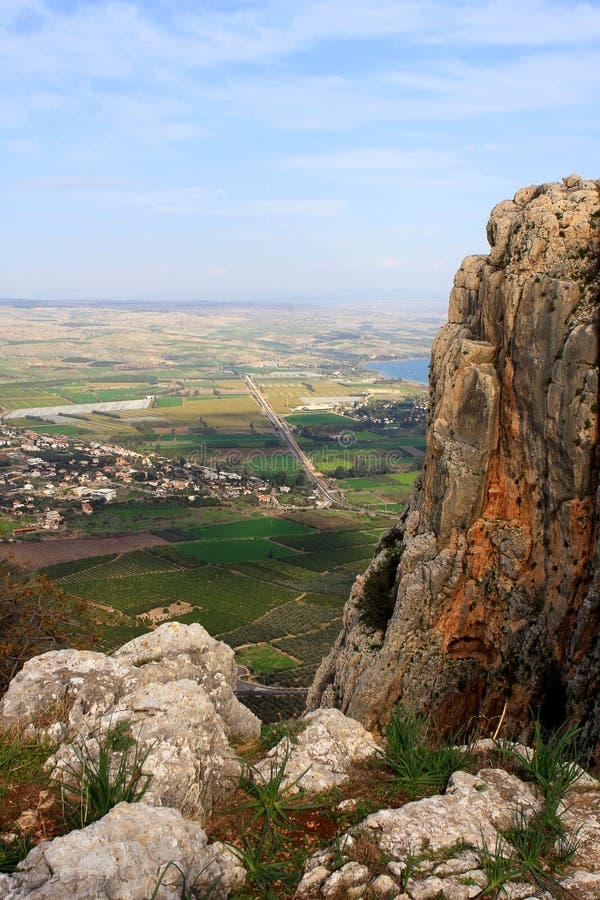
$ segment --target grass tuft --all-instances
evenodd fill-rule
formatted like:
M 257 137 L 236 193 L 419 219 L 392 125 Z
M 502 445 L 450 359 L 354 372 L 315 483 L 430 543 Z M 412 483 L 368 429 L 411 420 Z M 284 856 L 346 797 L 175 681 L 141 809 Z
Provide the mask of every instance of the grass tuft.
M 270 759 L 267 777 L 256 767 L 248 763 L 244 763 L 244 768 L 240 777 L 239 787 L 248 795 L 249 800 L 237 808 L 239 811 L 248 810 L 252 813 L 250 823 L 251 828 L 262 819 L 262 833 L 263 841 L 269 838 L 274 847 L 278 845 L 278 828 L 296 828 L 288 813 L 293 810 L 308 809 L 310 805 L 302 804 L 297 795 L 289 794 L 306 772 L 302 772 L 288 787 L 282 788 L 291 751 L 289 742 L 281 759 Z
M 143 773 L 143 768 L 152 747 L 142 753 L 137 742 L 131 735 L 128 729 L 129 723 L 124 721 L 119 723 L 104 736 L 94 738 L 95 747 L 85 742 L 73 746 L 78 764 L 69 765 L 64 769 L 68 779 L 61 779 L 60 786 L 65 821 L 71 829 L 82 828 L 99 819 L 120 802 L 139 802 L 148 789 L 152 775 Z
M 450 776 L 456 771 L 470 768 L 474 760 L 468 749 L 456 746 L 461 734 L 452 734 L 444 741 L 439 732 L 429 733 L 426 717 L 408 710 L 398 703 L 393 711 L 391 720 L 384 730 L 386 745 L 381 755 L 386 764 L 394 771 L 396 785 L 412 798 L 424 793 L 433 788 L 440 791 L 444 789 Z

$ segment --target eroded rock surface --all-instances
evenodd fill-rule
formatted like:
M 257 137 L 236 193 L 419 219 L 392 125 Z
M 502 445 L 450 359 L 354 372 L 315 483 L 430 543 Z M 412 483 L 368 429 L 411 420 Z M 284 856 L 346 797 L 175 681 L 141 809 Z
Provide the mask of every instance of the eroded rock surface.
M 217 900 L 243 884 L 245 873 L 236 855 L 221 843 L 209 845 L 205 833 L 198 823 L 184 819 L 175 809 L 155 809 L 143 803 L 130 804 L 122 803 L 111 810 L 104 818 L 82 830 L 76 831 L 35 847 L 19 867 L 19 872 L 0 880 L 0 896 L 8 900 L 29 897 L 39 900 L 95 900 L 147 900 L 154 896 L 159 900 L 174 900 L 181 897 L 185 879 L 188 888 L 194 885 L 200 896 L 214 884 L 212 896 Z
M 467 257 L 458 271 L 450 298 L 449 320 L 436 339 L 431 355 L 430 406 L 424 474 L 400 523 L 382 538 L 371 566 L 355 583 L 345 610 L 341 636 L 318 671 L 309 696 L 309 707 L 335 705 L 370 728 L 399 696 L 411 706 L 434 711 L 440 723 L 465 723 L 478 715 L 486 724 L 497 720 L 507 702 L 505 729 L 516 734 L 530 718 L 529 707 L 540 708 L 543 722 L 551 726 L 566 720 L 581 724 L 580 749 L 600 763 L 600 593 L 598 399 L 600 263 L 600 183 L 571 176 L 562 183 L 528 187 L 493 209 L 488 226 L 489 256 Z
M 255 738 L 260 732 L 260 721 L 236 699 L 233 691 L 237 679 L 233 650 L 212 638 L 199 624 L 185 625 L 174 622 L 163 624 L 153 632 L 131 641 L 110 656 L 86 651 L 66 650 L 48 653 L 28 661 L 13 680 L 0 704 L 0 725 L 17 726 L 46 731 L 61 741 L 53 759 L 55 777 L 69 781 L 80 766 L 81 754 L 97 755 L 99 743 L 105 742 L 108 734 L 118 731 L 137 742 L 139 757 L 144 758 L 143 771 L 152 776 L 144 801 L 157 806 L 169 806 L 202 820 L 216 804 L 233 792 L 241 767 L 228 741 L 232 736 Z
M 302 732 L 291 741 L 287 737 L 281 740 L 256 767 L 267 778 L 275 768 L 285 763 L 285 775 L 282 781 L 282 789 L 295 793 L 301 790 L 309 794 L 326 791 L 346 781 L 353 765 L 371 758 L 377 751 L 377 745 L 370 734 L 356 721 L 345 716 L 338 709 L 322 709 L 306 714 L 301 721 L 305 726 Z
M 531 819 L 541 807 L 530 786 L 502 769 L 483 769 L 474 775 L 459 771 L 453 775 L 444 794 L 409 803 L 399 809 L 383 809 L 369 816 L 343 836 L 337 845 L 314 855 L 308 862 L 295 896 L 299 900 L 315 900 L 322 897 L 381 897 L 409 900 L 433 900 L 440 897 L 463 900 L 480 896 L 489 885 L 489 876 L 482 861 L 487 851 L 492 854 L 501 847 L 507 857 L 515 852 L 501 832 Z M 600 792 L 577 789 L 571 792 L 565 803 L 564 823 L 578 842 L 577 851 L 561 873 L 545 873 L 549 889 L 523 875 L 510 879 L 501 895 L 509 900 L 550 900 L 567 892 L 581 900 L 597 900 L 600 888 Z M 512 869 L 520 868 L 516 861 Z

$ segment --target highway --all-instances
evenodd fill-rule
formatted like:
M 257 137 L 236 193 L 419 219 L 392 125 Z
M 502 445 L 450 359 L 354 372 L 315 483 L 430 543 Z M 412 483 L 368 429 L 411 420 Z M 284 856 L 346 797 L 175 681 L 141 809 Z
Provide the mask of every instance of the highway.
M 290 427 L 285 420 L 274 411 L 256 383 L 250 375 L 240 373 L 240 377 L 243 379 L 252 395 L 274 427 L 305 474 L 308 480 L 327 502 L 338 505 L 346 506 L 329 488 L 323 479 L 317 475 L 310 461 L 299 445 Z

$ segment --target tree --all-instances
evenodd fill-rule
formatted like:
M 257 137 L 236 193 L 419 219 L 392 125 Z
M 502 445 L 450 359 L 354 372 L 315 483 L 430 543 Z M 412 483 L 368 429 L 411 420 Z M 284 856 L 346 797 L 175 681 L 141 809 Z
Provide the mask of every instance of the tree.
M 31 575 L 14 563 L 0 561 L 0 693 L 4 692 L 10 681 L 28 659 L 45 652 L 67 647 L 88 648 L 96 644 L 95 626 L 84 601 L 76 601 L 54 586 L 47 576 L 35 574 Z

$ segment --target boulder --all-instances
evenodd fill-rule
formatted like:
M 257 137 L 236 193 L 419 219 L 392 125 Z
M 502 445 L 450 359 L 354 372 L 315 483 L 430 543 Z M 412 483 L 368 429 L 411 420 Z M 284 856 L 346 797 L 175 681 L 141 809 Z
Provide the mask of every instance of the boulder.
M 194 886 L 200 893 L 214 885 L 214 899 L 223 898 L 243 884 L 245 873 L 234 853 L 222 844 L 209 844 L 205 833 L 198 823 L 186 820 L 177 810 L 168 808 L 156 809 L 142 803 L 131 804 L 121 803 L 100 820 L 83 829 L 41 844 L 34 848 L 20 865 L 18 871 L 0 881 L 0 896 L 8 900 L 30 897 L 39 900 L 146 900 L 153 896 L 158 900 L 174 900 L 182 897 L 182 889 Z
M 326 791 L 340 784 L 347 779 L 353 765 L 371 758 L 378 751 L 378 746 L 371 736 L 356 720 L 349 718 L 336 709 L 326 708 L 306 714 L 301 721 L 305 726 L 303 731 L 291 741 L 287 737 L 277 744 L 256 767 L 263 776 L 268 776 L 272 770 L 285 762 L 286 767 L 282 787 L 293 793 L 302 790 L 310 794 Z
M 152 776 L 144 801 L 152 805 L 173 807 L 202 819 L 234 790 L 241 767 L 229 745 L 231 737 L 255 738 L 260 732 L 260 720 L 234 697 L 237 678 L 233 650 L 210 636 L 200 624 L 167 623 L 121 647 L 111 656 L 87 651 L 65 650 L 48 653 L 29 661 L 12 681 L 0 704 L 0 726 L 18 726 L 48 733 L 60 743 L 50 761 L 56 778 L 70 782 L 81 767 L 81 757 L 98 758 L 99 749 L 116 729 L 137 745 L 144 772 Z

